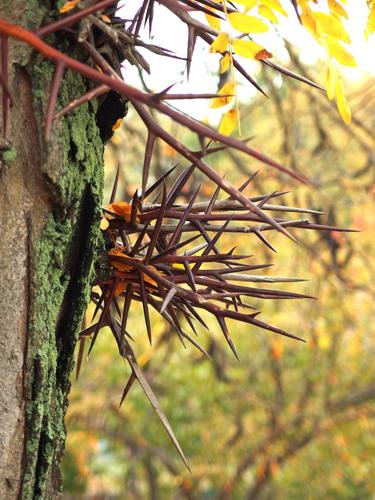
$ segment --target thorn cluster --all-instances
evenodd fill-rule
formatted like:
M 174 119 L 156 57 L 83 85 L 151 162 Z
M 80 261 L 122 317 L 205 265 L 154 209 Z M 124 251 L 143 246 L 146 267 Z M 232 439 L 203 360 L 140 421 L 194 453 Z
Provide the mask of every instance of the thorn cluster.
M 79 371 L 84 351 L 82 347 L 86 337 L 91 336 L 90 353 L 102 328 L 109 327 L 117 343 L 120 355 L 130 364 L 131 374 L 123 392 L 122 403 L 134 381 L 138 380 L 186 465 L 186 459 L 160 406 L 137 363 L 130 342 L 132 338 L 128 328 L 128 316 L 132 301 L 138 301 L 142 304 L 148 339 L 152 343 L 152 328 L 149 311 L 152 307 L 170 324 L 183 345 L 189 342 L 203 354 L 209 355 L 196 339 L 197 322 L 207 329 L 205 320 L 207 313 L 214 316 L 230 348 L 237 358 L 236 350 L 227 326 L 227 320 L 231 319 L 272 332 L 301 340 L 290 333 L 260 320 L 251 299 L 301 299 L 307 295 L 267 288 L 262 283 L 277 283 L 302 281 L 296 278 L 272 277 L 253 273 L 269 265 L 253 262 L 249 256 L 235 254 L 235 248 L 225 252 L 219 247 L 224 233 L 246 233 L 254 235 L 270 249 L 275 250 L 264 233 L 276 230 L 293 239 L 287 228 L 294 228 L 339 231 L 343 229 L 309 222 L 306 218 L 307 214 L 317 215 L 316 211 L 269 203 L 284 193 L 276 192 L 250 198 L 243 193 L 252 178 L 236 189 L 204 160 L 209 154 L 231 147 L 302 182 L 310 183 L 303 174 L 288 168 L 249 146 L 246 141 L 225 136 L 181 113 L 164 102 L 169 100 L 219 97 L 211 94 L 173 94 L 170 87 L 157 93 L 144 92 L 127 84 L 121 74 L 121 62 L 125 59 L 144 70 L 149 71 L 147 62 L 136 48 L 141 47 L 165 57 L 178 57 L 170 50 L 142 41 L 140 35 L 142 25 L 148 23 L 151 33 L 154 14 L 154 0 L 144 0 L 133 19 L 125 21 L 115 16 L 117 0 L 101 0 L 86 7 L 78 2 L 73 13 L 66 15 L 34 32 L 0 19 L 1 60 L 0 85 L 2 90 L 3 134 L 6 138 L 11 94 L 9 88 L 8 39 L 15 38 L 27 44 L 56 65 L 46 106 L 45 137 L 48 142 L 59 118 L 85 103 L 113 91 L 129 101 L 147 128 L 148 136 L 145 148 L 141 191 L 135 193 L 131 202 L 115 201 L 119 171 L 116 177 L 109 205 L 104 207 L 105 229 L 109 243 L 108 258 L 111 274 L 107 281 L 99 282 L 100 292 L 92 295 L 96 306 L 92 325 L 80 333 L 81 343 L 77 366 Z M 220 18 L 220 11 L 234 12 L 231 3 L 225 6 L 210 0 L 157 0 L 188 27 L 186 62 L 189 73 L 197 37 L 210 45 L 218 34 L 214 28 L 204 25 L 190 15 L 190 11 L 199 11 Z M 174 168 L 147 188 L 151 162 L 157 138 L 161 139 L 187 160 L 190 166 L 183 170 L 168 191 L 165 183 Z M 56 110 L 60 84 L 67 68 L 88 80 L 88 92 L 61 109 Z M 198 201 L 199 188 L 186 205 L 179 202 L 182 189 L 190 179 L 196 168 L 215 184 L 215 191 L 210 200 Z M 155 110 L 196 134 L 202 147 L 200 151 L 192 151 L 160 125 L 151 110 Z M 58 32 L 71 37 L 88 56 L 87 64 L 72 58 L 44 41 L 43 37 Z M 260 61 L 285 75 L 317 87 L 314 83 L 268 60 Z M 262 93 L 262 89 L 234 58 L 233 67 Z M 290 220 L 285 214 L 298 213 L 304 218 Z M 184 324 L 185 320 L 193 333 L 189 335 Z M 274 218 L 269 212 L 283 215 Z M 222 191 L 227 198 L 218 199 Z M 220 144 L 211 147 L 212 140 Z M 151 194 L 155 199 L 148 203 Z

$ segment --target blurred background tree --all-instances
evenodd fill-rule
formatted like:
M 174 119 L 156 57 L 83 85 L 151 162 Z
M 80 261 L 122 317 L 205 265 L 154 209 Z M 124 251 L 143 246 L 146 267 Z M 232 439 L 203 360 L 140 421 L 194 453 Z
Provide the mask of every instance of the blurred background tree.
M 348 93 L 348 100 L 353 111 L 353 124 L 347 128 L 324 94 L 288 79 L 282 79 L 263 65 L 259 82 L 271 98 L 257 97 L 241 105 L 243 137 L 255 136 L 258 145 L 296 169 L 302 166 L 316 184 L 314 189 L 295 184 L 292 192 L 282 199 L 295 206 L 307 206 L 327 211 L 329 223 L 364 230 L 359 234 L 303 232 L 297 246 L 274 233 L 271 240 L 278 250 L 277 265 L 284 275 L 302 276 L 310 280 L 298 286 L 298 291 L 319 297 L 319 301 L 269 302 L 262 308 L 271 320 L 308 340 L 305 345 L 256 331 L 248 326 L 230 324 L 241 362 L 235 359 L 224 344 L 215 322 L 207 318 L 212 335 L 199 330 L 199 338 L 211 356 L 210 360 L 193 351 L 179 349 L 165 322 L 154 316 L 154 346 L 149 348 L 137 307 L 132 308 L 129 329 L 138 338 L 135 347 L 139 361 L 159 398 L 189 460 L 193 474 L 186 471 L 161 429 L 160 423 L 138 387 L 133 388 L 123 408 L 118 405 L 126 368 L 112 360 L 117 347 L 109 336 L 98 339 L 96 355 L 83 363 L 82 373 L 71 394 L 67 422 L 69 431 L 63 467 L 66 498 L 151 498 L 223 499 L 284 498 L 372 498 L 375 491 L 375 352 L 373 319 L 375 311 L 373 296 L 374 256 L 373 245 L 375 180 L 374 161 L 375 82 L 371 79 L 363 79 L 352 85 Z M 128 164 L 141 165 L 145 138 L 141 125 L 131 117 L 114 136 L 106 151 L 108 193 L 114 177 L 114 165 L 125 157 Z M 249 173 L 249 165 L 238 152 L 219 152 L 213 160 L 238 186 Z M 155 177 L 180 160 L 169 147 L 158 142 L 153 166 Z M 290 185 L 277 172 L 255 177 L 253 189 L 270 192 L 283 186 L 290 190 Z M 320 66 L 310 67 L 303 65 L 297 53 L 288 46 L 291 65 L 308 78 L 321 81 Z M 140 179 L 134 168 L 119 184 L 125 199 L 129 199 Z M 229 248 L 235 244 L 239 252 L 249 253 L 249 236 L 234 237 L 226 234 L 221 243 Z M 251 253 L 256 253 L 258 261 L 272 263 L 272 251 L 251 239 Z M 204 179 L 197 176 L 184 193 L 187 199 Z M 177 137 L 182 131 L 174 124 L 173 135 Z

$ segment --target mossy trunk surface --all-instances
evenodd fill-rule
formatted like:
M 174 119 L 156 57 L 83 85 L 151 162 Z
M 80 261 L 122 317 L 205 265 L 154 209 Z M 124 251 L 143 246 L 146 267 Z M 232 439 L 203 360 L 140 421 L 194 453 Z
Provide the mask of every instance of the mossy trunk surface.
M 0 396 L 0 498 L 44 499 L 55 498 L 61 487 L 59 464 L 63 452 L 65 436 L 64 420 L 77 335 L 88 299 L 93 275 L 93 265 L 98 245 L 100 210 L 103 176 L 103 146 L 95 120 L 95 106 L 91 103 L 83 106 L 73 114 L 55 124 L 48 144 L 44 141 L 43 124 L 54 65 L 21 43 L 9 39 L 10 89 L 12 101 L 7 137 L 9 145 L 2 144 L 0 171 L 0 312 L 0 378 L 2 386 Z M 38 0 L 0 0 L 0 17 L 30 29 L 37 29 L 58 7 L 57 3 Z M 67 70 L 60 88 L 58 106 L 63 106 L 86 91 L 88 82 Z M 78 48 L 60 35 L 49 37 L 48 42 L 79 58 Z

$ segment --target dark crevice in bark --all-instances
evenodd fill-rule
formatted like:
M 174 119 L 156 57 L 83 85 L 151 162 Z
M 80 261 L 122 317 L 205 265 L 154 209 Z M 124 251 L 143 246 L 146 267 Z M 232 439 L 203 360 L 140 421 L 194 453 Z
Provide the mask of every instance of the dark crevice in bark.
M 56 371 L 56 380 L 64 394 L 69 390 L 69 376 L 72 366 L 72 361 L 76 340 L 76 334 L 80 319 L 77 316 L 76 306 L 82 301 L 82 294 L 84 290 L 83 280 L 88 276 L 90 268 L 92 264 L 92 249 L 88 248 L 91 244 L 91 240 L 90 235 L 95 218 L 96 212 L 96 203 L 91 191 L 90 186 L 88 184 L 82 197 L 82 201 L 79 215 L 72 240 L 72 246 L 69 258 L 69 264 L 67 267 L 70 271 L 70 277 L 60 312 L 56 330 L 56 341 L 58 356 Z

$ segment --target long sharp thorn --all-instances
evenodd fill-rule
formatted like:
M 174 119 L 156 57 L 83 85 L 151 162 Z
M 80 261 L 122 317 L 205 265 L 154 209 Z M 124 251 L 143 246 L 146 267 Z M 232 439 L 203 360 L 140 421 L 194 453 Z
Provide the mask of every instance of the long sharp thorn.
M 314 82 L 310 80 L 305 77 L 294 72 L 289 69 L 279 65 L 270 61 L 262 61 L 263 63 L 281 73 L 289 77 L 297 80 L 307 84 L 317 89 L 325 92 L 325 89 Z
M 271 193 L 263 198 L 258 204 L 258 207 L 261 208 L 272 198 L 274 197 L 277 192 L 276 191 L 272 193 Z
M 171 89 L 177 84 L 175 83 L 169 85 L 161 91 L 155 94 L 151 97 L 157 101 L 159 101 L 166 97 Z
M 92 317 L 91 322 L 93 322 L 97 314 L 101 307 L 105 297 L 105 291 L 103 291 L 97 303 Z
M 186 168 L 175 181 L 168 195 L 166 203 L 166 207 L 169 208 L 174 202 L 180 193 L 182 189 L 192 174 L 196 166 L 192 165 L 191 166 Z
M 204 239 L 205 239 L 207 243 L 206 248 L 212 241 L 212 240 L 208 234 L 208 233 L 201 222 L 198 220 L 193 220 L 192 222 L 197 228 Z M 219 250 L 217 249 L 215 245 L 214 246 L 213 244 L 212 249 L 216 254 L 219 254 Z
M 120 341 L 121 345 L 123 345 L 124 337 L 125 337 L 126 327 L 129 311 L 130 306 L 132 299 L 133 285 L 130 283 L 126 286 L 125 299 L 123 310 L 120 335 Z
M 302 24 L 302 22 L 299 11 L 298 12 L 298 7 L 297 0 L 291 0 L 293 7 L 296 13 L 298 19 L 301 24 Z
M 183 255 L 188 257 L 193 256 L 201 250 L 207 247 L 208 243 L 206 242 L 207 243 L 203 243 L 185 252 Z M 199 236 L 200 238 L 200 235 Z
M 207 325 L 191 304 L 187 301 L 186 300 L 185 304 L 187 308 L 191 313 L 202 325 L 206 330 L 210 330 L 209 329 Z
M 144 261 L 144 264 L 147 265 L 152 257 L 153 252 L 157 242 L 158 237 L 159 237 L 162 224 L 166 207 L 166 202 L 167 198 L 165 182 L 163 185 L 163 196 L 161 205 L 159 211 L 158 217 L 153 230 L 152 235 Z
M 177 244 L 178 244 L 182 231 L 183 226 L 197 197 L 198 194 L 201 186 L 199 185 L 197 189 L 193 195 L 178 224 L 175 231 L 172 236 L 169 242 L 169 246 L 173 246 Z
M 93 333 L 94 333 L 97 327 L 98 323 L 96 323 L 92 325 L 84 329 L 85 330 L 80 331 L 79 336 L 80 338 L 89 336 Z
M 147 188 L 144 194 L 144 198 L 145 198 L 153 192 L 163 181 L 164 180 L 177 168 L 178 164 L 176 164 L 164 174 L 157 179 L 151 186 L 147 187 Z
M 153 301 L 153 304 L 156 310 L 158 310 L 160 314 L 162 314 L 176 331 L 181 342 L 184 348 L 186 348 L 183 338 L 182 331 L 177 315 L 175 313 L 173 308 L 171 304 L 166 304 L 165 307 L 166 310 L 161 311 L 161 308 L 159 302 L 157 305 L 156 301 Z M 163 299 L 166 299 L 166 295 L 164 288 L 158 284 L 159 291 L 160 295 Z M 152 298 L 151 296 L 151 300 L 153 300 Z
M 134 371 L 133 370 L 123 391 L 121 399 L 119 405 L 121 407 L 129 392 L 133 384 L 136 379 L 136 377 L 134 373 Z
M 187 79 L 189 80 L 191 65 L 194 50 L 196 41 L 197 38 L 195 28 L 189 24 L 188 29 L 188 35 L 187 56 L 187 62 L 186 66 L 187 74 Z
M 234 345 L 231 338 L 225 322 L 225 320 L 222 316 L 218 315 L 217 318 L 218 321 L 228 344 L 238 361 L 239 359 L 239 358 Z
M 166 250 L 160 253 L 154 257 L 150 260 L 150 263 L 153 264 L 161 260 L 168 255 L 169 255 L 192 242 L 200 237 L 200 235 L 196 235 L 175 245 L 166 249 Z
M 116 195 L 118 184 L 119 178 L 120 166 L 118 163 L 117 168 L 114 182 L 110 199 L 110 204 L 112 204 L 114 202 Z
M 136 254 L 140 248 L 141 245 L 145 235 L 146 234 L 149 227 L 149 223 L 147 222 L 144 226 L 137 239 L 129 255 L 132 256 L 136 255 Z
M 194 276 L 188 262 L 185 259 L 183 263 L 189 282 L 189 283 L 193 291 L 196 293 L 197 291 L 195 283 Z
M 135 357 L 130 345 L 127 343 L 127 348 L 129 352 L 126 356 L 126 358 L 135 374 L 137 379 L 164 427 L 174 446 L 178 452 L 183 462 L 189 471 L 191 471 L 184 454 L 163 411 L 155 395 L 151 389 L 138 364 L 136 361 Z
M 112 286 L 110 290 L 107 298 L 104 305 L 102 313 L 98 322 L 88 351 L 88 356 L 89 356 L 93 348 L 100 330 L 104 325 L 106 319 L 107 313 L 111 304 L 118 282 L 119 281 L 115 278 Z
M 267 98 L 268 98 L 268 96 L 264 90 L 261 87 L 246 71 L 243 67 L 238 61 L 234 59 L 233 64 L 235 68 L 240 73 L 260 92 Z
M 252 174 L 238 189 L 239 192 L 243 192 L 246 188 L 253 180 L 259 172 L 259 170 L 258 170 Z M 229 196 L 228 199 L 231 200 L 233 199 L 233 196 Z
M 183 347 L 186 349 L 186 345 L 184 341 L 184 338 L 181 326 L 177 316 L 172 306 L 170 305 L 169 305 L 165 314 L 169 315 L 172 321 L 172 323 L 178 335 L 180 341 Z
M 141 29 L 142 22 L 149 2 L 149 0 L 144 0 L 136 16 L 135 16 L 137 19 L 134 32 L 134 37 L 138 37 L 140 29 Z
M 204 256 L 208 254 L 215 246 L 216 243 L 221 236 L 232 219 L 232 217 L 229 217 L 227 221 L 225 222 L 221 228 L 215 235 L 204 250 L 202 255 Z M 194 274 L 198 271 L 202 263 L 201 262 L 197 262 L 193 268 L 192 271 L 193 275 Z
M 83 357 L 84 356 L 85 344 L 86 339 L 85 337 L 81 337 L 79 341 L 79 349 L 77 357 L 76 376 L 76 381 L 78 380 L 82 365 Z
M 170 302 L 173 298 L 177 292 L 177 289 L 175 288 L 170 288 L 165 297 L 161 306 L 160 310 L 160 314 L 163 314 Z
M 184 316 L 190 327 L 196 336 L 198 335 L 194 324 L 189 314 L 185 311 L 184 312 Z
M 247 321 L 247 322 L 262 329 L 273 332 L 292 339 L 297 340 L 304 342 L 306 342 L 305 340 L 299 337 L 289 333 L 281 329 L 257 319 L 251 315 L 245 315 L 249 317 Z
M 204 213 L 206 214 L 210 214 L 216 202 L 221 189 L 220 186 L 217 186 L 210 200 Z
M 121 317 L 121 310 L 116 297 L 113 297 L 113 304 L 114 308 L 116 311 L 119 317 Z
M 184 4 L 189 6 L 190 7 L 194 10 L 202 12 L 222 20 L 224 19 L 214 11 L 208 9 L 196 2 L 194 2 L 191 0 L 184 0 Z
M 181 335 L 187 340 L 195 347 L 205 356 L 209 358 L 211 358 L 211 357 L 203 347 L 189 335 L 183 330 L 181 330 Z
M 66 67 L 64 61 L 59 61 L 56 63 L 56 67 L 54 75 L 51 86 L 46 116 L 45 125 L 45 139 L 48 141 L 50 134 L 51 129 L 53 120 L 54 112 L 61 80 L 63 76 Z
M 151 161 L 154 149 L 156 138 L 155 134 L 149 131 L 148 134 L 145 152 L 144 156 L 144 160 L 142 176 L 142 201 L 146 191 L 146 187 L 148 179 Z
M 151 324 L 149 315 L 148 304 L 147 293 L 143 274 L 141 271 L 139 274 L 140 290 L 141 296 L 144 315 L 147 332 L 148 337 L 150 345 L 152 344 L 152 339 Z
M 272 246 L 272 245 L 262 233 L 261 231 L 257 230 L 253 230 L 253 233 L 269 248 L 274 252 L 277 253 L 276 249 Z
M 145 26 L 148 20 L 149 26 L 149 37 L 151 37 L 152 28 L 154 15 L 154 0 L 149 0 L 148 6 L 145 18 Z
M 72 101 L 64 107 L 54 115 L 54 120 L 57 120 L 69 113 L 73 111 L 78 107 L 106 93 L 111 89 L 105 84 L 102 84 L 91 90 L 86 93 L 80 97 Z

